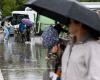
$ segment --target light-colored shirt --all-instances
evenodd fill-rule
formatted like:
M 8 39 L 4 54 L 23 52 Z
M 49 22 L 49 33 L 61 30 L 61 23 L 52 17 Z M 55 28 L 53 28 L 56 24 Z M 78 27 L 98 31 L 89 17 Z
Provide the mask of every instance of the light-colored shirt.
M 62 80 L 100 80 L 100 43 L 99 43 L 96 41 L 88 41 L 84 43 L 74 44 L 71 51 L 71 55 L 70 52 L 70 45 L 68 44 L 62 57 Z

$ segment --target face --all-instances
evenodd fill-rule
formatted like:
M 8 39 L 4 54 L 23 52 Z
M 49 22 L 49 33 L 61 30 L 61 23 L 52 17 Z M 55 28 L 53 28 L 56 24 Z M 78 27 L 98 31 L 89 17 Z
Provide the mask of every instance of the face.
M 80 23 L 77 23 L 72 20 L 71 20 L 69 24 L 68 25 L 69 29 L 69 33 L 74 36 L 77 32 L 78 30 L 79 32 L 80 27 Z

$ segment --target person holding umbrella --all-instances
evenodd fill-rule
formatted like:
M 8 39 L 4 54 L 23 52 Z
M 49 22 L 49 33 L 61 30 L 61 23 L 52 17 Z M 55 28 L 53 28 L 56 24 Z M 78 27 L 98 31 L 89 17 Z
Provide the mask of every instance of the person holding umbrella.
M 62 57 L 62 80 L 100 80 L 100 44 L 96 41 L 99 39 L 100 33 L 96 30 L 78 21 L 71 19 L 70 19 L 68 24 L 69 28 L 69 31 L 72 36 L 73 36 L 72 38 L 72 42 L 71 42 L 68 44 Z
M 10 26 L 11 28 L 10 21 L 8 20 L 6 20 L 4 24 L 4 28 L 3 26 L 4 32 L 4 41 L 8 41 L 9 40 L 10 32 Z
M 28 19 L 25 18 L 21 20 L 24 25 L 25 23 L 26 27 L 25 35 L 26 37 L 26 41 L 30 41 L 30 33 L 31 29 L 30 29 L 33 25 L 33 23 Z
M 60 80 L 99 80 L 100 78 L 100 42 L 99 44 L 98 40 L 100 36 L 100 32 L 94 29 L 90 26 L 88 26 L 85 24 L 75 20 L 71 19 L 70 18 L 68 22 L 67 22 L 69 30 L 69 32 L 71 35 L 71 39 L 69 43 L 68 43 L 66 48 L 63 54 L 62 59 L 62 79 Z M 52 52 L 53 53 L 57 52 L 58 51 L 57 47 L 53 47 Z
M 21 38 L 21 42 L 24 42 L 25 40 L 25 31 L 26 27 L 24 23 L 23 25 L 22 21 L 19 25 L 19 30 Z
M 59 23 L 54 26 L 50 26 L 45 29 L 42 34 L 43 44 L 44 47 L 48 49 L 45 59 L 47 60 L 47 66 L 49 69 L 45 72 L 49 71 L 47 72 L 49 73 L 53 71 L 53 73 L 56 73 L 59 66 L 60 66 L 61 60 L 61 56 L 60 58 L 61 54 L 60 52 L 60 55 L 57 51 L 57 53 L 53 52 L 53 54 L 51 50 L 54 46 L 56 48 L 57 47 L 58 49 L 58 45 L 61 46 L 61 44 L 64 46 L 64 45 L 66 45 L 61 43 L 64 41 L 63 40 L 59 38 L 59 34 L 62 32 L 67 32 L 65 33 L 69 32 L 63 28 L 64 25 L 60 23 Z M 43 77 L 43 80 L 47 80 L 47 78 Z M 48 76 L 47 74 L 48 78 L 50 78 L 49 75 Z M 62 48 L 61 49 L 62 51 Z

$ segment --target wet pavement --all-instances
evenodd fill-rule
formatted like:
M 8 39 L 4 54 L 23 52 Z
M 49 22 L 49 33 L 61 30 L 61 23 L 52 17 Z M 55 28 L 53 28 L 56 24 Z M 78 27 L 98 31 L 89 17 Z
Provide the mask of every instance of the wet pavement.
M 32 42 L 29 44 L 15 42 L 13 37 L 11 37 L 10 36 L 9 41 L 5 41 L 4 43 L 3 39 L 3 35 L 1 33 L 0 36 L 0 67 L 2 71 L 3 76 L 5 80 L 44 80 L 42 79 L 44 71 L 48 68 L 46 66 L 45 55 L 46 51 L 42 46 L 38 45 L 31 44 L 34 42 Z

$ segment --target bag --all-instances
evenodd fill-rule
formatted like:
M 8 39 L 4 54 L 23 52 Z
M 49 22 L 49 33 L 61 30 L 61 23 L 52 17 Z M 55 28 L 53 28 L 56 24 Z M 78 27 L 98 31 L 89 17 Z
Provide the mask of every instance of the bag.
M 43 46 L 46 48 L 52 48 L 59 40 L 59 36 L 57 31 L 55 31 L 57 30 L 52 27 L 54 26 L 49 26 L 51 27 L 48 27 L 44 30 L 42 34 L 43 42 Z

